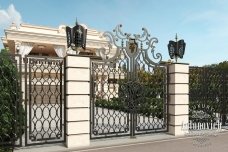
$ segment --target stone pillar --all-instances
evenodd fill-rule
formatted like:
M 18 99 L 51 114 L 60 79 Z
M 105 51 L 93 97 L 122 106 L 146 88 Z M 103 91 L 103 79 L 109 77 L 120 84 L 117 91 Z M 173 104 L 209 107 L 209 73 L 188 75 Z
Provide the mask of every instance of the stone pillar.
M 88 146 L 90 143 L 90 58 L 88 57 L 84 57 L 67 55 L 65 59 L 65 72 L 66 76 L 65 80 L 66 90 L 66 140 L 66 146 L 69 148 L 83 146 Z
M 21 42 L 19 41 L 15 41 L 15 54 L 19 54 L 20 49 L 21 45 Z
M 175 63 L 168 65 L 168 115 L 169 119 L 168 126 L 169 133 L 176 136 L 179 135 L 183 135 L 188 132 L 188 130 L 184 130 L 182 126 L 183 124 L 187 124 L 189 121 L 189 64 L 178 63 Z

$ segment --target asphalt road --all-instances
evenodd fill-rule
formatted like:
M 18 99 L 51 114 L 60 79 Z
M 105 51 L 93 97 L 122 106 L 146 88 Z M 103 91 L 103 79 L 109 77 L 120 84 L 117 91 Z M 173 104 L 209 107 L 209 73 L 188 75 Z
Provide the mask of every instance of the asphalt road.
M 159 141 L 154 141 L 142 143 L 130 144 L 115 146 L 108 147 L 96 148 L 84 150 L 80 150 L 80 152 L 228 152 L 228 132 L 224 132 L 226 133 L 218 133 L 218 134 L 214 136 L 210 136 L 206 135 L 201 137 L 187 137 L 175 139 L 170 139 Z M 76 152 L 78 151 L 73 151 Z

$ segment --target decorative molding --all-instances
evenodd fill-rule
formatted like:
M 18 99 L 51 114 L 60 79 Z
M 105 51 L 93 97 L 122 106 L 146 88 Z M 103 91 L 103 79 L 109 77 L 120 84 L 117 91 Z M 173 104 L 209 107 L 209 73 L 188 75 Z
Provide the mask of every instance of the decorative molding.
M 35 33 L 31 33 L 27 34 L 18 32 L 14 32 L 15 31 L 11 32 L 8 32 L 6 38 L 7 40 L 22 41 L 26 42 L 41 43 L 61 45 L 66 45 L 66 41 L 63 37 L 59 36 L 50 35 L 40 34 L 39 35 Z
M 22 41 L 38 43 L 48 43 L 58 45 L 66 45 L 66 39 L 65 35 L 58 35 L 44 34 L 40 33 L 26 32 L 10 30 L 6 30 L 6 38 L 7 40 Z M 87 44 L 88 46 L 101 47 L 107 47 L 108 45 L 107 41 L 96 39 L 87 39 Z
M 58 31 L 58 29 L 56 28 L 44 26 L 39 26 L 41 25 L 37 26 L 39 25 L 34 25 L 23 23 L 21 23 L 20 26 L 21 27 L 23 28 L 24 27 L 38 29 L 42 29 L 47 30 Z

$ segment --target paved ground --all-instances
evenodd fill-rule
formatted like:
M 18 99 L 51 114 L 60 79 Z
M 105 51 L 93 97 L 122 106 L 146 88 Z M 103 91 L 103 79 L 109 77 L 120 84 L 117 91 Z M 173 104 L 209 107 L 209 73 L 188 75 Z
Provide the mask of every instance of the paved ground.
M 139 136 L 135 139 L 129 139 L 129 137 L 119 138 L 106 139 L 98 140 L 92 140 L 90 147 L 83 147 L 79 149 L 66 149 L 63 145 L 59 144 L 55 145 L 44 145 L 33 147 L 27 147 L 23 149 L 16 150 L 16 152 L 228 152 L 228 132 L 222 132 L 224 133 L 219 133 L 215 136 L 211 136 L 193 137 L 175 137 L 170 135 L 164 134 L 158 134 Z
M 141 143 L 129 144 L 99 148 L 97 148 L 86 150 L 78 150 L 78 151 L 83 152 L 228 152 L 228 143 L 227 145 L 228 137 L 228 133 L 224 133 L 216 136 L 207 136 L 190 138 L 183 138 L 169 139 L 157 141 L 153 141 Z

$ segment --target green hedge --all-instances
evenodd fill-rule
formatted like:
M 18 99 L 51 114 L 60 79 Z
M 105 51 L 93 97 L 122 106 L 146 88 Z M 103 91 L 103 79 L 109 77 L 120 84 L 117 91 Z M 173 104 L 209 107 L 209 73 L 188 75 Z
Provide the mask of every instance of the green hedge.
M 97 99 L 95 102 L 95 106 L 109 109 L 124 111 L 128 111 L 126 110 L 128 109 L 124 108 L 124 103 L 119 100 L 119 98 L 113 98 L 109 101 L 105 99 Z
M 161 98 L 151 98 L 145 97 L 145 99 L 139 104 L 134 107 L 136 107 L 135 110 L 136 113 L 146 116 L 150 116 L 159 118 L 159 119 L 163 118 L 164 110 L 164 100 Z M 129 109 L 128 104 L 123 101 L 119 98 L 113 98 L 109 100 L 103 99 L 97 99 L 95 102 L 95 106 L 98 107 L 105 108 L 109 109 L 122 111 L 125 112 L 130 112 L 130 107 Z
M 104 99 L 101 97 L 97 97 L 96 101 L 95 102 L 95 106 L 110 109 L 117 110 L 125 112 L 133 112 L 146 116 L 150 116 L 159 118 L 163 118 L 164 112 L 164 84 L 162 71 L 158 69 L 155 75 L 148 72 L 143 71 L 139 71 L 138 73 L 139 81 L 130 81 L 126 79 L 124 79 L 118 80 L 119 88 L 118 95 L 119 99 L 115 97 L 108 100 Z M 134 106 L 133 103 L 129 103 L 129 101 L 123 101 L 126 100 L 130 100 L 134 100 Z M 159 93 L 161 98 L 156 98 L 157 94 Z
M 0 53 L 0 152 L 5 151 L 12 151 L 14 144 L 17 139 L 21 137 L 24 131 L 25 119 L 25 112 L 22 105 L 21 100 L 21 94 L 22 94 L 18 79 L 19 79 L 19 76 L 17 68 L 11 56 L 4 50 L 3 49 Z

